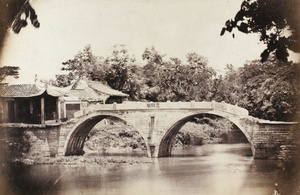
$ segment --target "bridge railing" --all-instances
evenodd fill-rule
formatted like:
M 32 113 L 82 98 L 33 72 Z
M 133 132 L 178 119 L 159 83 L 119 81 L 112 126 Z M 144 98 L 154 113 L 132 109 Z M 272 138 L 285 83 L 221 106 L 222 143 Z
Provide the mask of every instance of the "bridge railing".
M 237 106 L 238 105 L 234 105 L 228 104 L 224 102 L 218 102 L 212 101 L 211 103 L 213 108 L 216 110 L 218 110 L 226 112 L 237 115 L 242 116 L 248 116 L 249 114 L 248 110 L 245 109 Z
M 193 102 L 195 101 L 187 102 L 140 102 L 126 101 L 125 103 L 119 104 L 113 103 L 115 104 L 100 104 L 89 106 L 82 111 L 79 112 L 75 115 L 79 116 L 83 114 L 91 113 L 98 110 L 129 110 L 156 109 L 212 109 L 230 113 L 235 114 L 241 116 L 245 116 L 249 115 L 247 110 L 237 106 L 225 103 L 226 102 L 214 102 L 216 101 L 208 102 Z

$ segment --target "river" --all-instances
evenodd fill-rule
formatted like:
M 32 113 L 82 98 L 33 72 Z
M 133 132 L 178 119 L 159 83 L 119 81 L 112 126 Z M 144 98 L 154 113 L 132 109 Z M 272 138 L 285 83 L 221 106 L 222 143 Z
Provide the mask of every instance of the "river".
M 0 187 L 5 188 L 12 194 L 51 194 L 72 195 L 83 194 L 140 195 L 168 194 L 177 195 L 185 194 L 214 195 L 272 195 L 275 189 L 279 191 L 281 195 L 299 194 L 300 186 L 298 178 L 293 178 L 293 169 L 288 167 L 282 162 L 274 160 L 265 160 L 253 159 L 250 148 L 248 144 L 214 144 L 216 145 L 194 146 L 182 148 L 173 148 L 172 157 L 160 158 L 152 159 L 152 162 L 143 164 L 120 164 L 110 165 L 102 167 L 96 164 L 70 165 L 44 165 L 18 166 L 8 170 L 8 179 Z M 123 158 L 145 158 L 140 155 L 133 156 L 135 157 L 126 156 Z

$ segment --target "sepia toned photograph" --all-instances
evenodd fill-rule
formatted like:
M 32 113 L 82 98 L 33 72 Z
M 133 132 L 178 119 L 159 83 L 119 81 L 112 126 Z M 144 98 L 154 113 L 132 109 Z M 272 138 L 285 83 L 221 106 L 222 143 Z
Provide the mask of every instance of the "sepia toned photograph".
M 1 0 L 0 5 L 0 195 L 192 195 L 300 195 L 300 0 L 95 0 Z

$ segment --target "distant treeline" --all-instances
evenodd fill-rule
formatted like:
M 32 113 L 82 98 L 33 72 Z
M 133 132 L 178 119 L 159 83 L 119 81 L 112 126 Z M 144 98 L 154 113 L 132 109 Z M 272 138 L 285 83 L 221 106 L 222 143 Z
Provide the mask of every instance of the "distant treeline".
M 94 55 L 89 44 L 73 58 L 62 63 L 66 74 L 56 75 L 56 80 L 51 80 L 50 83 L 59 86 L 68 86 L 75 80 L 82 77 L 103 82 L 115 89 L 123 92 L 129 94 L 129 99 L 136 101 L 143 100 L 156 102 L 157 101 L 221 101 L 242 107 L 248 110 L 251 115 L 262 119 L 286 121 L 296 120 L 297 110 L 299 114 L 299 98 L 300 84 L 299 79 L 300 68 L 299 63 L 287 62 L 280 61 L 272 56 L 265 62 L 261 64 L 260 60 L 247 61 L 244 66 L 236 69 L 232 65 L 228 64 L 224 75 L 217 75 L 215 70 L 208 66 L 208 61 L 205 57 L 193 52 L 186 55 L 186 63 L 184 63 L 178 58 L 174 57 L 167 59 L 165 55 L 159 54 L 154 47 L 150 48 L 146 48 L 142 56 L 145 63 L 141 65 L 136 62 L 135 56 L 130 54 L 124 45 L 118 45 L 114 46 L 111 55 L 106 57 Z

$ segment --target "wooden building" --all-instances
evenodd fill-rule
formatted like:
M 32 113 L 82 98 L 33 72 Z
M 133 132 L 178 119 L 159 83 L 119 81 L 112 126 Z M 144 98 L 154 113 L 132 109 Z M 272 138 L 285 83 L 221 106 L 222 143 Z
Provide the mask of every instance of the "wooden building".
M 64 119 L 69 119 L 74 117 L 74 113 L 78 111 L 83 109 L 89 105 L 94 104 L 111 104 L 115 102 L 120 103 L 127 99 L 128 95 L 119 91 L 115 90 L 104 84 L 98 81 L 92 81 L 85 78 L 81 78 L 75 82 L 72 86 L 70 90 L 61 97 L 62 106 L 60 107 L 62 108 L 61 112 Z
M 35 124 L 56 123 L 62 120 L 68 120 L 74 117 L 74 113 L 91 104 L 108 103 L 114 103 L 112 102 L 122 103 L 128 96 L 128 95 L 116 90 L 112 89 L 108 86 L 102 83 L 94 81 L 89 81 L 83 77 L 69 87 L 61 88 L 48 85 L 44 83 L 36 82 L 33 84 L 24 84 L 14 85 L 0 84 L 0 123 L 18 123 Z
M 1 108 L 0 112 L 2 123 L 21 123 L 40 124 L 44 124 L 46 120 L 59 120 L 60 116 L 58 111 L 59 107 L 59 99 L 58 97 L 64 95 L 61 93 L 52 93 L 47 90 L 45 86 L 42 86 L 37 83 L 32 84 L 5 85 L 0 86 Z

